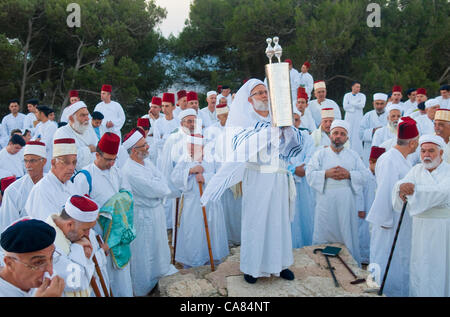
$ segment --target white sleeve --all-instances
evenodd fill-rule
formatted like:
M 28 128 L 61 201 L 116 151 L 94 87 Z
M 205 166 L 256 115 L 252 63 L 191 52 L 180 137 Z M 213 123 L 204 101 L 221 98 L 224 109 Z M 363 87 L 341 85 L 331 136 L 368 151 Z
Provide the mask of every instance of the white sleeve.
M 325 182 L 325 170 L 322 169 L 321 164 L 321 156 L 320 154 L 324 151 L 316 151 L 313 155 L 306 167 L 306 179 L 311 188 L 315 189 L 317 192 L 322 193 L 324 192 Z

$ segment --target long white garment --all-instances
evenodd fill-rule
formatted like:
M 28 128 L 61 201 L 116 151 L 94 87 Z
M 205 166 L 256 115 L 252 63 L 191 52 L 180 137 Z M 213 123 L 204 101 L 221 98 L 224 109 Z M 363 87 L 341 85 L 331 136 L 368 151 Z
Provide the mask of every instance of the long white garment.
M 95 134 L 94 130 L 89 128 L 82 134 L 77 133 L 70 125 L 70 123 L 58 129 L 57 129 L 54 135 L 54 139 L 69 138 L 75 139 L 75 144 L 77 148 L 77 162 L 76 169 L 78 170 L 85 166 L 91 164 L 95 159 L 95 152 L 90 151 L 89 145 L 93 145 L 96 146 L 98 142 L 98 139 Z M 51 142 L 51 146 L 53 147 L 53 142 Z
M 212 112 L 207 108 L 209 107 L 205 107 L 205 108 L 199 110 L 199 116 L 200 114 L 203 121 L 203 126 L 206 128 L 214 124 L 219 121 L 218 120 L 216 115 L 216 111 Z
M 8 172 L 9 176 L 14 175 L 18 178 L 23 176 L 26 172 L 25 168 L 24 161 L 23 149 L 15 154 L 10 154 L 7 150 L 7 148 L 3 148 L 0 152 L 0 168 Z
M 354 95 L 350 92 L 344 95 L 343 103 L 343 107 L 345 112 L 345 119 L 349 124 L 350 128 L 349 135 L 349 139 L 351 143 L 351 149 L 358 153 L 362 157 L 363 153 L 363 149 L 362 142 L 359 135 L 359 126 L 361 121 L 363 117 L 363 110 L 365 106 L 366 102 L 366 96 L 362 93 L 358 93 Z
M 162 203 L 162 198 L 170 193 L 166 180 L 162 176 L 162 175 L 150 161 L 144 159 L 144 166 L 128 158 L 122 169 L 123 175 L 131 186 L 134 202 L 134 228 L 136 231 L 136 237 L 131 244 L 131 276 L 133 284 L 133 288 L 135 296 L 144 296 L 152 290 L 160 278 L 170 272 L 172 273 L 176 271 L 171 264 L 171 255 L 167 235 L 166 222 L 164 209 Z
M 410 162 L 411 166 L 413 166 L 419 163 L 420 163 L 420 147 L 418 147 L 415 152 L 410 154 L 407 156 L 407 160 Z M 386 151 L 387 151 L 397 145 L 397 136 L 394 137 L 385 141 L 378 146 L 386 149 Z
M 46 165 L 44 167 L 44 172 L 46 173 L 50 170 L 51 166 L 52 153 L 53 145 L 53 138 L 58 128 L 53 121 L 48 120 L 46 123 L 40 122 L 36 127 L 35 133 L 33 139 L 39 138 L 41 142 L 45 143 L 46 147 L 47 159 Z
M 295 105 L 297 98 L 297 92 L 300 82 L 299 83 L 300 77 L 299 71 L 294 68 L 293 67 L 290 71 L 290 77 L 291 95 L 293 106 L 294 111 L 296 109 Z
M 8 143 L 11 135 L 12 130 L 17 129 L 22 129 L 23 127 L 23 123 L 26 117 L 27 116 L 20 112 L 15 116 L 11 113 L 3 117 L 2 121 L 1 122 L 1 132 L 0 130 L 1 140 L 0 145 L 5 148 Z
M 373 136 L 372 145 L 373 146 L 375 146 L 380 147 L 382 143 L 383 143 L 388 140 L 394 138 L 396 139 L 397 135 L 397 130 L 392 128 L 388 125 L 385 126 L 376 130 Z
M 36 289 L 31 289 L 27 292 L 26 292 L 6 281 L 2 278 L 0 276 L 0 297 L 32 297 Z
M 304 114 L 301 117 L 301 121 L 300 128 L 305 128 L 309 130 L 309 133 L 313 133 L 311 132 L 318 128 L 317 127 L 315 122 L 310 112 L 309 112 L 305 110 Z
M 167 139 L 171 133 L 175 130 L 180 127 L 180 121 L 175 116 L 172 120 L 168 120 L 163 116 L 155 122 L 153 132 L 154 143 L 158 150 L 158 157 L 161 157 L 164 144 Z
M 27 174 L 22 177 L 11 184 L 4 192 L 2 201 L 0 209 L 0 232 L 3 232 L 4 229 L 15 221 L 27 215 L 24 208 L 26 201 L 31 190 L 34 184 L 29 175 Z
M 314 99 L 309 102 L 308 106 L 305 111 L 305 113 L 307 112 L 311 112 L 311 114 L 317 126 L 319 126 L 321 121 L 321 110 L 325 108 L 333 108 L 334 110 L 335 119 L 342 119 L 342 115 L 339 107 L 336 102 L 330 99 L 325 99 L 322 103 L 318 103 L 317 99 Z
M 370 263 L 370 239 L 369 222 L 366 221 L 366 218 L 364 219 L 359 218 L 359 239 L 360 243 L 361 263 Z M 376 178 L 374 174 L 368 168 L 366 171 L 366 176 L 363 191 L 363 204 L 364 208 L 360 211 L 365 211 L 367 217 L 369 210 L 370 210 L 374 200 L 376 191 Z
M 316 203 L 313 238 L 313 244 L 332 243 L 343 243 L 349 250 L 355 260 L 360 263 L 359 237 L 358 234 L 358 217 L 357 194 L 362 191 L 365 175 L 364 170 L 365 168 L 356 152 L 345 148 L 338 153 L 336 153 L 329 147 L 316 151 L 307 165 L 306 176 L 309 185 L 316 191 Z M 329 178 L 325 178 L 325 171 L 336 166 L 340 166 L 348 170 L 351 176 L 350 180 L 336 180 Z
M 201 185 L 204 187 L 215 172 L 215 168 L 214 163 L 198 162 L 192 162 L 186 156 L 176 164 L 171 175 L 171 179 L 174 185 L 178 187 L 182 194 L 179 210 L 179 224 L 177 236 L 177 240 L 176 261 L 189 266 L 200 266 L 210 261 L 203 214 L 202 208 L 200 202 L 200 190 L 195 175 L 189 175 L 189 169 L 197 165 L 201 165 L 204 169 L 203 175 L 206 184 Z M 212 254 L 214 261 L 220 261 L 229 254 L 227 234 L 222 206 L 220 202 L 211 202 L 206 205 L 206 212 L 211 245 Z
M 440 106 L 440 109 L 450 109 L 450 98 L 445 99 L 441 96 L 439 96 L 435 98 L 438 102 Z
M 370 247 L 370 262 L 379 266 L 380 275 L 375 280 L 380 284 L 383 277 L 392 245 L 400 215 L 392 209 L 392 191 L 396 182 L 404 177 L 412 167 L 409 161 L 395 148 L 392 148 L 380 156 L 377 162 L 375 171 L 377 187 L 375 198 L 366 220 L 372 224 Z M 384 292 L 388 296 L 408 296 L 409 282 L 409 267 L 411 243 L 411 229 L 412 221 L 409 215 L 405 214 L 402 223 L 386 282 Z
M 312 96 L 311 92 L 312 93 L 314 82 L 312 75 L 308 72 L 304 73 L 303 72 L 299 72 L 299 86 L 304 87 L 307 93 L 310 100 Z
M 327 133 L 322 130 L 321 126 L 320 126 L 310 134 L 313 140 L 316 150 L 321 148 L 330 146 L 331 142 L 331 141 Z
M 397 182 L 392 193 L 392 202 L 395 210 L 401 210 L 403 203 L 399 196 L 399 186 L 404 183 L 411 183 L 415 185 L 413 195 L 407 196 L 408 202 L 406 210 L 413 217 L 412 232 L 409 289 L 409 296 L 430 297 L 450 297 L 450 291 L 450 190 L 450 165 L 443 161 L 436 169 L 430 172 L 424 168 L 423 164 L 419 164 L 412 168 L 404 178 Z
M 131 191 L 131 187 L 124 176 L 121 170 L 115 166 L 107 170 L 101 170 L 93 163 L 83 168 L 83 169 L 88 171 L 92 179 L 92 190 L 89 194 L 89 184 L 85 175 L 80 173 L 74 178 L 73 189 L 73 194 L 82 195 L 90 194 L 90 196 L 97 204 L 101 208 L 108 200 L 122 189 Z M 117 268 L 111 259 L 111 256 L 107 256 L 107 269 L 113 295 L 116 297 L 129 297 L 133 296 L 132 282 L 131 280 L 130 265 L 126 265 L 124 268 L 120 269 Z M 100 226 L 96 225 L 94 229 L 100 234 L 102 234 Z
M 417 109 L 417 103 L 416 101 L 412 102 L 409 99 L 403 103 L 402 112 L 402 116 L 407 116 Z
M 102 121 L 102 125 L 107 132 L 111 132 L 116 134 L 121 138 L 121 129 L 125 122 L 126 117 L 122 107 L 118 102 L 112 101 L 107 104 L 103 102 L 98 103 L 94 109 L 94 111 L 99 111 L 104 115 L 104 119 Z M 109 121 L 112 121 L 114 125 L 113 127 L 109 128 L 106 127 L 106 123 Z
M 31 135 L 33 135 L 35 131 L 35 127 L 33 123 L 33 122 L 38 120 L 37 119 L 36 114 L 31 112 L 27 114 L 23 122 L 23 130 L 27 129 L 31 131 Z
M 51 171 L 43 177 L 40 181 L 33 186 L 24 207 L 26 214 L 36 219 L 44 221 L 51 215 L 56 213 L 60 213 L 67 200 L 71 195 L 73 190 L 72 183 L 69 181 L 63 184 Z
M 417 127 L 419 131 L 420 135 L 430 134 L 434 134 L 435 132 L 434 128 L 434 124 L 432 120 L 426 115 L 422 115 L 424 116 L 419 116 L 416 121 L 417 123 Z
M 378 115 L 375 110 L 372 110 L 366 113 L 365 113 L 360 124 L 359 129 L 359 136 L 363 143 L 363 153 L 362 160 L 366 167 L 370 166 L 369 165 L 369 158 L 372 144 L 373 134 L 374 134 L 372 129 L 385 126 L 387 123 L 387 114 L 386 110 L 382 115 Z

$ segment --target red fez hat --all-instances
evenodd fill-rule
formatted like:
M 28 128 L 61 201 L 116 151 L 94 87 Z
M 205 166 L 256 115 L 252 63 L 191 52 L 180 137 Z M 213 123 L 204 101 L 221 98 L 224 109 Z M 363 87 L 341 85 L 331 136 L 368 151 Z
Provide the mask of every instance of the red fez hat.
M 425 88 L 418 88 L 416 91 L 417 95 L 421 94 L 422 95 L 427 95 L 427 92 Z
M 285 59 L 284 63 L 285 62 L 286 62 L 290 64 L 291 66 L 292 64 L 292 60 L 290 59 Z
M 153 97 L 151 103 L 152 104 L 158 105 L 161 106 L 162 104 L 162 99 L 159 97 Z
M 310 63 L 307 61 L 305 61 L 303 65 L 305 65 L 309 70 L 310 66 Z
M 198 96 L 196 92 L 192 91 L 191 91 L 187 93 L 187 99 L 188 103 L 189 101 L 198 100 Z
M 148 128 L 150 127 L 150 120 L 147 118 L 138 118 L 137 122 L 137 126 L 139 127 Z
M 385 148 L 374 146 L 372 146 L 370 154 L 370 159 L 377 160 L 386 150 Z
M 186 96 L 187 94 L 186 90 L 181 90 L 177 92 L 177 96 L 178 100 Z
M 10 176 L 1 179 L 1 191 L 4 192 L 9 185 L 13 183 L 16 179 L 16 177 L 14 176 Z
M 416 121 L 413 119 L 409 117 L 402 117 L 399 122 L 398 127 L 398 139 L 402 139 L 405 140 L 414 138 L 418 136 L 419 134 L 417 127 Z
M 107 133 L 104 133 L 97 146 L 102 152 L 107 153 L 112 155 L 116 155 L 118 152 L 119 147 L 120 143 L 120 138 L 119 136 L 115 134 L 110 132 L 105 132 Z
M 73 97 L 79 97 L 78 91 L 76 90 L 70 90 L 69 92 L 69 96 L 70 98 Z
M 175 104 L 175 95 L 172 93 L 163 93 L 162 102 L 169 102 L 173 104 Z
M 297 99 L 302 98 L 306 100 L 307 102 L 308 100 L 308 93 L 307 95 L 306 91 L 304 87 L 299 87 L 297 91 Z
M 110 92 L 111 94 L 112 90 L 112 86 L 110 85 L 104 84 L 101 89 L 101 91 Z
M 392 88 L 392 92 L 402 92 L 402 87 L 400 86 L 395 86 Z

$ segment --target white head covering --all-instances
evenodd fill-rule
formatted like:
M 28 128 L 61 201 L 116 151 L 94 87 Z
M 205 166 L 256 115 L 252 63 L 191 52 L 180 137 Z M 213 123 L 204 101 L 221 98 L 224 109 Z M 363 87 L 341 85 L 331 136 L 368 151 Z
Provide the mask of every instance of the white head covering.
M 388 98 L 387 94 L 381 93 L 376 93 L 373 95 L 373 99 L 374 101 L 377 100 L 381 100 L 386 102 Z
M 67 110 L 67 117 L 71 116 L 72 115 L 82 108 L 87 108 L 87 106 L 83 101 L 79 101 L 69 106 Z
M 446 145 L 444 139 L 441 137 L 436 135 L 430 134 L 425 134 L 427 135 L 422 135 L 419 139 L 419 146 L 422 146 L 423 143 L 433 143 L 437 145 L 442 149 L 444 149 Z
M 178 118 L 180 122 L 184 117 L 192 115 L 197 117 L 197 113 L 194 109 L 190 108 L 183 110 L 179 113 Z
M 226 124 L 227 127 L 240 127 L 245 128 L 249 127 L 252 121 L 251 116 L 251 112 L 254 111 L 252 104 L 247 100 L 250 96 L 251 92 L 256 86 L 261 85 L 265 85 L 262 81 L 258 79 L 252 78 L 245 83 L 237 92 L 233 101 L 230 106 L 230 110 L 228 118 Z
M 327 89 L 326 88 L 326 86 L 325 81 L 318 81 L 313 84 L 314 90 L 315 90 L 323 88 Z
M 339 127 L 344 128 L 347 132 L 348 133 L 350 129 L 349 128 L 349 124 L 344 120 L 334 120 L 330 128 L 330 131 L 337 127 Z
M 426 101 L 425 102 L 425 109 L 435 106 L 438 106 L 439 105 L 439 101 L 434 98 L 435 99 L 430 99 Z
M 400 111 L 401 114 L 402 110 L 400 106 L 400 104 L 396 104 L 390 103 L 389 104 L 386 108 L 386 113 L 387 111 L 388 115 L 391 110 L 396 110 Z
M 77 148 L 75 143 L 75 139 L 71 138 L 64 138 L 60 139 L 56 139 L 54 140 L 53 149 L 53 153 L 52 157 L 54 158 L 59 156 L 70 155 L 77 155 Z
M 122 146 L 127 150 L 136 144 L 140 139 L 144 137 L 141 132 L 137 129 L 136 130 L 136 131 L 122 143 Z
M 36 141 L 31 141 L 26 144 L 24 150 L 24 155 L 26 155 L 30 154 L 39 156 L 45 158 L 47 157 L 46 150 L 46 146 L 44 143 Z
M 212 95 L 217 95 L 217 92 L 215 91 L 211 91 L 207 92 L 207 98 L 208 98 Z
M 64 208 L 67 214 L 72 218 L 78 221 L 83 222 L 92 222 L 96 221 L 99 212 L 98 205 L 92 200 L 84 196 L 75 195 L 68 198 L 65 204 Z

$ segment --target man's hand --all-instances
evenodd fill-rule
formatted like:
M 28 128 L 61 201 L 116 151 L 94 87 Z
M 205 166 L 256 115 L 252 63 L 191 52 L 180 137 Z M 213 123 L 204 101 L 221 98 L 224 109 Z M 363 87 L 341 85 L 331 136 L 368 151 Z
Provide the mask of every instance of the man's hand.
M 96 146 L 94 145 L 88 145 L 89 148 L 91 153 L 96 152 Z
M 406 196 L 409 195 L 413 195 L 414 193 L 415 185 L 411 183 L 403 183 L 405 184 L 401 184 L 399 188 L 399 197 L 403 200 L 401 201 L 406 202 Z
M 33 122 L 33 126 L 36 127 L 36 126 L 39 122 L 39 120 L 34 120 Z
M 342 167 L 338 166 L 336 167 L 337 171 L 337 174 L 338 180 L 349 179 L 350 179 L 350 172 L 346 169 Z
M 93 248 L 91 243 L 86 237 L 82 237 L 81 239 L 73 243 L 81 244 L 79 245 L 83 246 L 83 247 L 85 254 L 85 255 L 89 260 L 92 254 L 93 250 Z
M 204 185 L 205 181 L 205 180 L 202 174 L 200 173 L 198 174 L 196 174 L 196 179 L 198 183 L 203 183 Z
M 295 175 L 299 176 L 300 177 L 304 177 L 305 175 L 305 171 L 304 166 L 305 164 L 304 163 L 300 165 L 295 168 Z
M 335 168 L 331 168 L 325 171 L 325 178 L 328 178 L 337 179 L 338 175 L 338 171 L 337 167 L 333 167 Z
M 189 170 L 189 174 L 199 174 L 204 172 L 204 168 L 200 165 L 197 165 L 195 166 Z
M 358 217 L 362 219 L 365 219 L 366 213 L 365 211 L 358 211 Z
M 112 128 L 114 125 L 112 121 L 107 121 L 106 124 L 107 129 L 108 128 Z
M 51 280 L 49 278 L 45 278 L 43 282 L 39 288 L 35 291 L 34 297 L 61 297 L 62 294 L 64 290 L 65 284 L 64 279 L 58 276 L 54 276 Z

